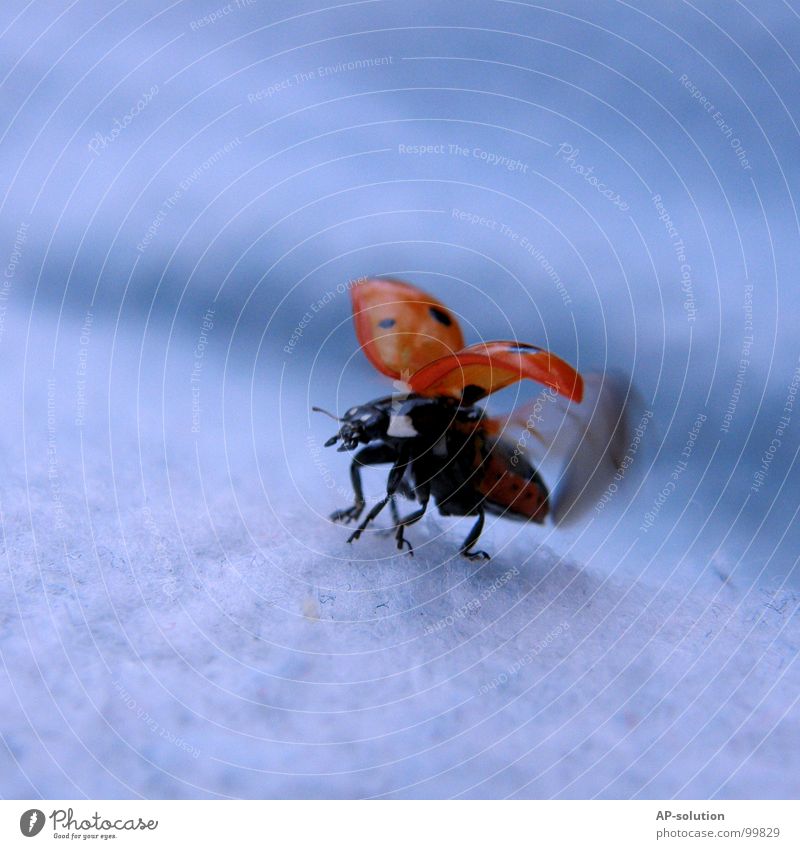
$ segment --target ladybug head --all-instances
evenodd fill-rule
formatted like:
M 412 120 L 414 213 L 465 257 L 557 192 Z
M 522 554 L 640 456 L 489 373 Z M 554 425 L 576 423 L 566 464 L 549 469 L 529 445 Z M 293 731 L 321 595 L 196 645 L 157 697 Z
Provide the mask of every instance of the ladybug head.
M 388 417 L 385 411 L 373 404 L 367 404 L 354 407 L 348 410 L 343 417 L 339 418 L 320 408 L 313 407 L 313 411 L 322 412 L 342 423 L 339 431 L 325 442 L 325 447 L 329 447 L 340 441 L 339 451 L 348 451 L 354 449 L 360 444 L 365 444 L 385 437 L 388 423 Z

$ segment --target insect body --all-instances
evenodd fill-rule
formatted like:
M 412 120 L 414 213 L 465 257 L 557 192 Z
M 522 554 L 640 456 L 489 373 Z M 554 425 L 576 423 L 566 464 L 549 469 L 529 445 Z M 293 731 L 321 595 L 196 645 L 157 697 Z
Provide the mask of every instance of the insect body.
M 504 420 L 491 418 L 476 403 L 488 394 L 525 378 L 536 380 L 579 403 L 584 388 L 580 375 L 565 362 L 535 346 L 504 340 L 464 347 L 460 328 L 450 311 L 433 297 L 401 281 L 372 279 L 358 283 L 352 290 L 356 334 L 368 358 L 383 374 L 403 381 L 401 393 L 349 409 L 341 419 L 341 429 L 325 443 L 327 447 L 340 442 L 339 451 L 357 449 L 350 468 L 355 503 L 332 514 L 333 521 L 359 521 L 366 508 L 361 479 L 362 466 L 391 464 L 385 496 L 373 505 L 347 540 L 356 540 L 388 503 L 392 511 L 397 546 L 412 549 L 403 532 L 424 516 L 431 498 L 442 515 L 477 517 L 460 551 L 469 558 L 488 558 L 485 552 L 473 549 L 482 531 L 486 511 L 541 524 L 549 512 L 548 489 L 525 455 L 503 436 Z M 394 496 L 403 495 L 420 503 L 418 509 L 401 518 Z

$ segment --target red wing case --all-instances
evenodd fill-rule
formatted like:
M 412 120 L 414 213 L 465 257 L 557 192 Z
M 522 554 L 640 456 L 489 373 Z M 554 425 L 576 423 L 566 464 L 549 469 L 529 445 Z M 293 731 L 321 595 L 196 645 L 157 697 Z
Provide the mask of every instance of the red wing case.
M 448 396 L 469 405 L 494 392 L 524 379 L 534 380 L 547 386 L 579 404 L 583 395 L 583 382 L 579 373 L 563 360 L 551 353 L 535 346 L 511 341 L 493 341 L 470 346 L 453 354 L 442 357 L 424 366 L 411 376 L 409 382 L 414 392 L 427 396 Z
M 367 279 L 356 284 L 351 290 L 356 335 L 367 357 L 377 370 L 390 377 L 407 380 L 409 376 L 431 362 L 460 350 L 464 344 L 462 332 L 454 315 L 437 299 L 414 286 L 397 280 L 383 279 Z

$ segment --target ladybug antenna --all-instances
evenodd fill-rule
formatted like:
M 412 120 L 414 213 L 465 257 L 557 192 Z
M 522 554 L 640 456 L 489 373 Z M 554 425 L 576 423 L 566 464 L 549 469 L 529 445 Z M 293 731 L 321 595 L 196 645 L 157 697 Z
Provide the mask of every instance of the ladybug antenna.
M 319 412 L 323 413 L 331 418 L 336 421 L 341 421 L 343 420 L 326 410 L 316 406 L 312 406 L 312 411 Z

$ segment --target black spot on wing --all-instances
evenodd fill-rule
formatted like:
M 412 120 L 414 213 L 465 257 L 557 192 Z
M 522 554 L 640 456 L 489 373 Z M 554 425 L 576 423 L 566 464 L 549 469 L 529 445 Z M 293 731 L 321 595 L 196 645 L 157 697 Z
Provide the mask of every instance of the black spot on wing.
M 467 406 L 471 406 L 486 395 L 486 390 L 482 387 L 470 383 L 469 385 L 465 386 L 462 392 L 462 405 Z
M 508 346 L 507 351 L 514 353 L 519 353 L 523 354 L 541 351 L 542 349 L 536 346 L 523 343 L 518 344 L 513 344 Z
M 383 318 L 378 324 L 379 327 L 386 329 L 393 327 L 396 323 L 396 320 L 392 318 Z
M 443 311 L 436 307 L 433 306 L 429 307 L 429 311 L 433 318 L 440 323 L 445 326 L 450 326 L 452 322 L 451 318 Z

